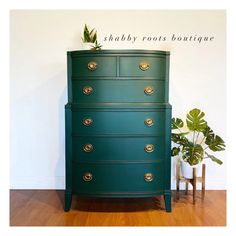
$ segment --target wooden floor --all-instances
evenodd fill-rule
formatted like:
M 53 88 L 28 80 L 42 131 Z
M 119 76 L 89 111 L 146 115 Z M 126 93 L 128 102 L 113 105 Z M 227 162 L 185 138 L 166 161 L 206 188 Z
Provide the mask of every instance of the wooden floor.
M 171 213 L 165 212 L 164 208 L 163 197 L 153 198 L 131 199 L 83 199 L 73 196 L 72 210 L 69 212 L 63 212 L 63 191 L 51 190 L 10 190 L 10 225 L 13 226 L 226 226 L 226 191 L 206 191 L 205 201 L 201 201 L 201 193 L 197 191 L 196 204 L 192 205 L 192 195 L 191 190 L 187 196 L 182 191 L 180 194 L 180 200 L 176 201 L 175 192 L 172 193 L 173 201 L 172 205 L 173 209 Z

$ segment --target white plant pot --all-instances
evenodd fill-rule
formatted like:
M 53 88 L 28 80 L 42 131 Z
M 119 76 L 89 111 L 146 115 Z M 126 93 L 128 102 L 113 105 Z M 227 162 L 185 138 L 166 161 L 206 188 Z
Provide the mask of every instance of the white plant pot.
M 193 177 L 193 168 L 196 168 L 196 176 L 199 177 L 202 175 L 202 163 L 200 163 L 196 165 L 191 166 L 189 163 L 181 160 L 181 170 L 183 177 L 190 179 L 194 178 Z

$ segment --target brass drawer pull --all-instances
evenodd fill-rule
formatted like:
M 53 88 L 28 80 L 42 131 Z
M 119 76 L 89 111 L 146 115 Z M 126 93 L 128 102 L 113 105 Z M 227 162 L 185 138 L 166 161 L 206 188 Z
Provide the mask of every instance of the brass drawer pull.
M 85 86 L 83 89 L 83 93 L 86 95 L 91 95 L 89 94 L 93 93 L 93 88 L 89 86 Z
M 154 179 L 154 177 L 152 173 L 146 173 L 144 176 L 145 181 L 150 182 Z
M 86 172 L 85 174 L 84 172 L 83 179 L 83 180 L 87 182 L 91 181 L 93 177 L 91 173 L 90 172 Z
M 86 118 L 83 120 L 83 124 L 86 126 L 90 126 L 93 122 L 94 121 L 90 118 Z
M 154 123 L 153 119 L 152 118 L 148 118 L 145 120 L 145 124 L 148 126 L 152 126 Z
M 93 61 L 92 61 L 88 63 L 88 69 L 92 71 L 96 70 L 97 68 L 97 63 Z
M 145 62 L 141 62 L 139 65 L 139 68 L 143 71 L 145 71 L 149 69 L 150 67 L 150 65 L 149 64 Z
M 147 144 L 145 147 L 145 151 L 149 153 L 153 152 L 154 150 L 154 145 L 152 144 Z
M 83 150 L 86 152 L 92 152 L 93 151 L 93 147 L 92 144 L 88 144 L 90 143 L 86 144 L 83 146 Z
M 144 89 L 145 94 L 150 95 L 152 95 L 154 92 L 154 88 L 153 87 L 149 87 L 149 86 Z

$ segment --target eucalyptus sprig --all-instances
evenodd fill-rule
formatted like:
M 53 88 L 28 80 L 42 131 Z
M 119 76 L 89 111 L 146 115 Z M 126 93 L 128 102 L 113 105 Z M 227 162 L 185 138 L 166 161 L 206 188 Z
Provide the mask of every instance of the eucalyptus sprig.
M 208 149 L 214 152 L 221 151 L 225 150 L 226 145 L 223 139 L 219 136 L 214 134 L 213 130 L 208 126 L 207 122 L 203 118 L 205 115 L 205 113 L 194 107 L 187 115 L 186 120 L 186 125 L 188 129 L 187 133 L 182 131 L 183 127 L 185 126 L 184 121 L 179 118 L 172 118 L 171 129 L 178 132 L 172 132 L 171 137 L 172 141 L 177 145 L 172 148 L 171 154 L 174 156 L 181 155 L 183 160 L 189 163 L 191 166 L 200 163 L 204 159 L 209 158 L 216 163 L 221 165 L 223 162 L 219 159 L 205 151 Z

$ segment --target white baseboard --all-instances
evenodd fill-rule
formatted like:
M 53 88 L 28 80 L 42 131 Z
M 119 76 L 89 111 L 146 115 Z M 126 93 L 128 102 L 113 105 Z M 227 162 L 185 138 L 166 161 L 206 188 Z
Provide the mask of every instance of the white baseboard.
M 17 177 L 11 178 L 10 183 L 10 189 L 65 189 L 65 178 L 64 176 L 42 177 L 24 177 L 20 176 L 22 177 Z

